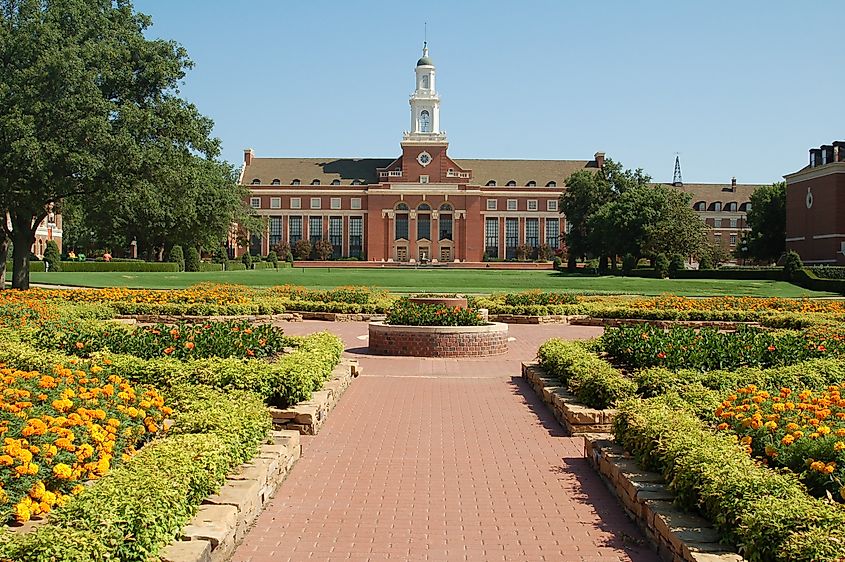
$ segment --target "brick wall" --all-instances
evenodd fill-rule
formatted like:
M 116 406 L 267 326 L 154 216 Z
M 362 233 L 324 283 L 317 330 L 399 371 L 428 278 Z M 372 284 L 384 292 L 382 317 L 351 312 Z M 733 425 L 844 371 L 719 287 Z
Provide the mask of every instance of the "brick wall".
M 489 326 L 490 330 L 486 331 L 460 332 L 445 332 L 439 327 L 430 327 L 426 330 L 419 327 L 388 326 L 371 323 L 369 334 L 369 352 L 376 355 L 431 357 L 479 357 L 503 354 L 507 351 L 507 330 L 500 329 L 498 325 Z

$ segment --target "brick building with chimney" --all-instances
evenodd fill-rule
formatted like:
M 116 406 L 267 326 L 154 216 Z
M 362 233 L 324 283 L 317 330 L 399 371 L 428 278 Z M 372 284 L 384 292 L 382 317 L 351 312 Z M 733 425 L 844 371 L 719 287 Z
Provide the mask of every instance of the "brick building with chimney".
M 415 67 L 415 89 L 410 98 L 410 128 L 400 143 L 401 155 L 391 158 L 258 158 L 252 149 L 246 149 L 240 181 L 250 189 L 250 206 L 267 221 L 263 232 L 250 235 L 250 251 L 265 256 L 276 244 L 307 239 L 313 244 L 324 239 L 332 243 L 335 258 L 354 257 L 370 261 L 417 262 L 479 262 L 485 259 L 515 259 L 519 245 L 559 247 L 566 228 L 565 218 L 558 212 L 558 203 L 567 178 L 577 170 L 597 170 L 603 166 L 605 154 L 597 151 L 589 160 L 524 160 L 452 159 L 448 154 L 449 143 L 440 123 L 440 101 L 436 86 L 435 66 L 425 47 Z M 732 250 L 744 229 L 748 199 L 755 186 L 737 185 L 735 180 L 730 184 L 676 184 L 676 188 L 692 194 L 692 204 L 711 227 L 711 237 Z M 231 247 L 232 255 L 245 250 Z

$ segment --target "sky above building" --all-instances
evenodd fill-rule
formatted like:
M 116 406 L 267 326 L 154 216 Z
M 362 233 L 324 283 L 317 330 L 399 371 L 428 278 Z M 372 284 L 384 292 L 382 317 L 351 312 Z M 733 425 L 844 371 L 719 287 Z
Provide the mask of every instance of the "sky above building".
M 223 140 L 223 157 L 238 165 L 247 146 L 263 157 L 394 157 L 400 153 L 399 142 L 410 121 L 408 98 L 414 87 L 414 65 L 421 51 L 426 21 L 429 50 L 437 68 L 437 88 L 442 99 L 441 126 L 448 133 L 452 158 L 588 159 L 598 150 L 631 168 L 641 167 L 657 181 L 671 181 L 676 152 L 681 158 L 684 182 L 728 182 L 733 175 L 742 183 L 771 183 L 807 164 L 807 149 L 845 138 L 842 107 L 845 77 L 840 68 L 841 37 L 838 4 L 831 1 L 666 2 L 476 1 L 447 2 L 327 1 L 136 0 L 136 8 L 154 18 L 148 36 L 172 39 L 185 46 L 195 64 L 181 88 L 182 94 L 215 122 L 215 134 Z

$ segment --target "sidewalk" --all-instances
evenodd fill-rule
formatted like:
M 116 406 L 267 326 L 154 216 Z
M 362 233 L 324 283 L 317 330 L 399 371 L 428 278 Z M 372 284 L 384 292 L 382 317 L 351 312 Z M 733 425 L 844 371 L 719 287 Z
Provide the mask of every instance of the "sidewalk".
M 519 362 L 533 358 L 538 345 L 550 337 L 584 338 L 601 333 L 598 328 L 558 326 L 511 326 L 512 341 L 508 355 L 481 360 L 459 360 L 375 357 L 364 355 L 366 324 L 306 322 L 286 325 L 287 333 L 305 333 L 325 329 L 344 337 L 349 355 L 359 358 L 365 374 L 353 383 L 316 437 L 304 437 L 304 454 L 234 556 L 235 561 L 328 560 L 474 560 L 653 561 L 658 559 L 583 457 L 581 438 L 564 437 L 559 425 L 519 377 Z

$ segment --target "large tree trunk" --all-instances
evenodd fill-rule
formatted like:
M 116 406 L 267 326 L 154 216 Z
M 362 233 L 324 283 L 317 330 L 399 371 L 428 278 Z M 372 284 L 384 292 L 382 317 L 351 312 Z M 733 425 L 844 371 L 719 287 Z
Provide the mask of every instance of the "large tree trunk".
M 8 254 L 9 240 L 4 230 L 0 227 L 0 290 L 4 290 L 6 287 L 6 265 L 8 258 Z
M 13 265 L 12 288 L 23 290 L 29 290 L 30 272 L 29 266 L 31 249 L 35 239 L 31 216 L 15 216 L 12 227 L 13 249 Z
M 577 268 L 577 259 L 575 255 L 573 254 L 568 255 L 567 266 L 568 271 L 573 273 L 576 272 Z

